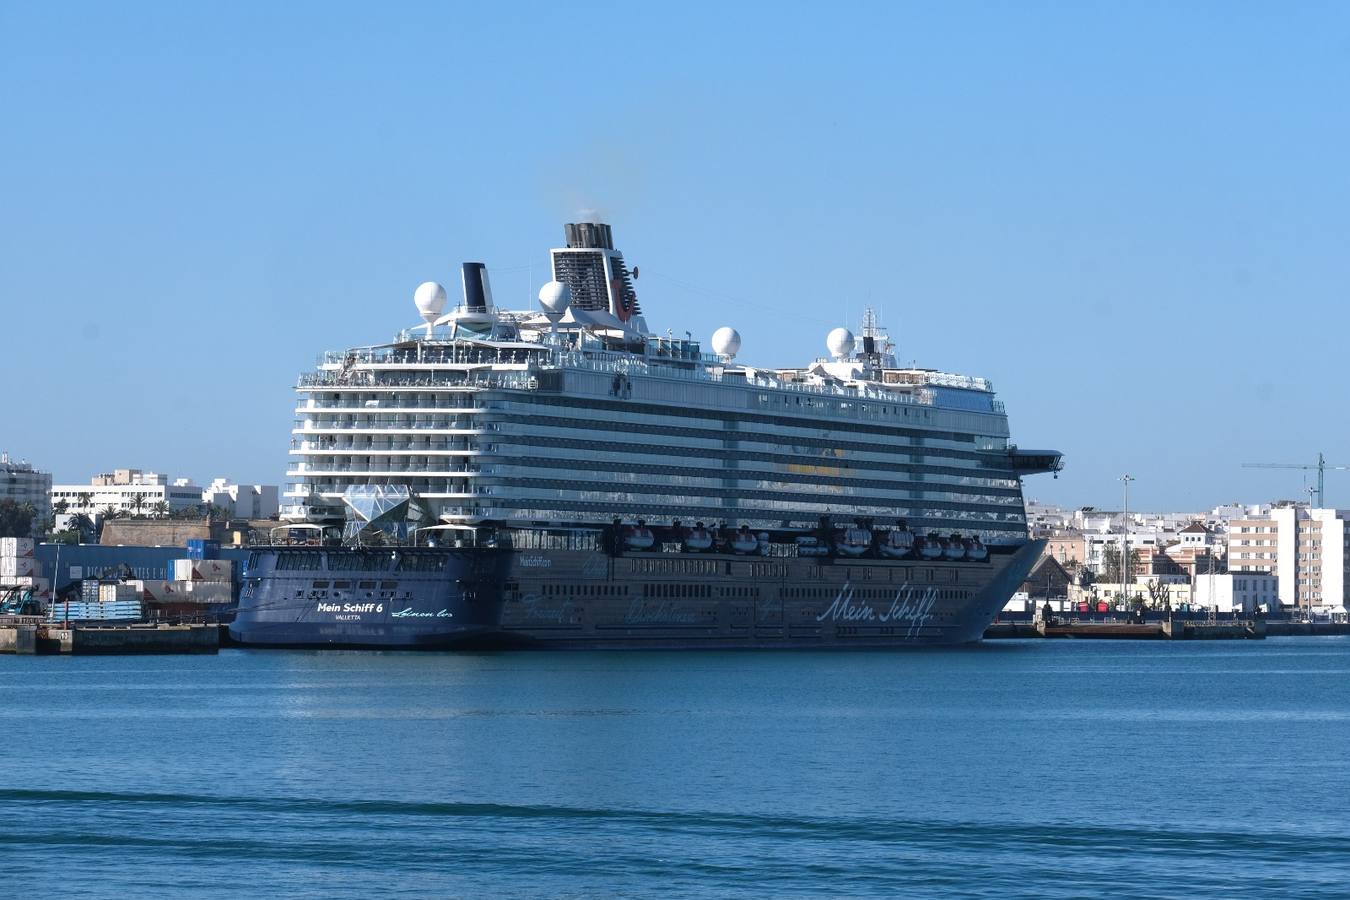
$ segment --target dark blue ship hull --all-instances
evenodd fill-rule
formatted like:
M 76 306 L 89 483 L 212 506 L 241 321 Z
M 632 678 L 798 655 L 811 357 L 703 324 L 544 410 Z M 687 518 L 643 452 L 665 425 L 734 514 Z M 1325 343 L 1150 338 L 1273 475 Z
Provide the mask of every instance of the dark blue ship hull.
M 357 549 L 277 547 L 254 550 L 246 564 L 237 614 L 229 629 L 232 641 L 247 646 L 407 649 L 444 649 L 471 644 L 498 630 L 508 552 L 489 549 L 375 548 Z
M 782 648 L 867 648 L 975 642 L 1024 579 L 1045 545 L 1033 540 L 1017 547 L 998 548 L 981 561 L 771 558 L 714 553 L 608 553 L 583 550 L 518 551 L 487 548 L 368 549 L 270 548 L 256 550 L 247 564 L 237 617 L 229 632 L 237 643 L 253 646 L 408 649 L 446 649 L 481 646 L 587 649 Z

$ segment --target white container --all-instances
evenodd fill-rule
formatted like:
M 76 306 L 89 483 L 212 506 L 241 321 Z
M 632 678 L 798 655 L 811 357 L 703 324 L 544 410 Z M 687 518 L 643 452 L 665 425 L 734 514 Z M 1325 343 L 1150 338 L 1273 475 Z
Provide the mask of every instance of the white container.
M 221 582 L 226 583 L 233 582 L 233 560 L 205 560 L 179 559 L 173 561 L 173 575 L 175 581 Z
M 135 585 L 124 583 L 116 584 L 103 584 L 99 586 L 99 601 L 103 603 L 125 601 L 139 601 L 141 597 L 141 590 Z
M 32 557 L 0 557 L 0 580 L 8 578 L 35 575 L 35 561 Z
M 0 539 L 0 557 L 33 557 L 35 550 L 35 541 L 31 538 L 25 538 L 5 537 Z
M 221 604 L 233 602 L 233 586 L 227 582 L 212 582 L 198 581 L 186 583 L 186 591 L 178 596 L 179 601 L 208 604 Z
M 0 579 L 0 581 L 4 586 L 13 587 L 29 588 L 44 591 L 49 589 L 50 585 L 48 579 L 38 576 L 18 576 L 14 577 Z
M 171 602 L 183 599 L 186 592 L 184 585 L 188 583 L 162 580 L 147 580 L 142 582 L 142 596 L 144 600 L 156 602 Z

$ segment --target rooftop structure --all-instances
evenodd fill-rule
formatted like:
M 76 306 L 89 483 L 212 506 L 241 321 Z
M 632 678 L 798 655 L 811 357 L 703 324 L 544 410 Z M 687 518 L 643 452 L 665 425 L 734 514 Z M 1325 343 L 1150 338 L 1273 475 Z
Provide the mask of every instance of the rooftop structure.
M 13 460 L 6 451 L 0 454 L 0 501 L 6 500 L 19 504 L 30 504 L 34 509 L 33 529 L 35 536 L 52 517 L 49 495 L 51 484 L 51 474 L 39 471 L 27 461 Z
M 50 485 L 51 506 L 67 516 L 79 514 L 94 518 L 110 514 L 163 515 L 197 507 L 202 504 L 202 489 L 186 478 L 171 479 L 166 475 L 129 468 L 94 475 L 87 484 L 73 483 Z
M 232 483 L 223 477 L 218 477 L 207 487 L 202 490 L 201 498 L 203 503 L 229 510 L 231 517 L 241 519 L 263 519 L 276 517 L 279 512 L 279 490 L 277 485 L 253 485 Z

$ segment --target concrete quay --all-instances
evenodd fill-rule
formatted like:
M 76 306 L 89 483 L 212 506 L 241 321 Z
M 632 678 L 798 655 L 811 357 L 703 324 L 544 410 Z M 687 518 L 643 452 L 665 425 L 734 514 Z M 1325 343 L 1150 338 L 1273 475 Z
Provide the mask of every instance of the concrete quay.
M 64 627 L 34 622 L 0 621 L 0 653 L 19 654 L 67 654 L 84 655 L 217 653 L 219 648 L 219 629 L 214 625 L 163 625 L 143 624 L 121 625 L 76 625 Z
M 1043 622 L 994 623 L 984 634 L 985 639 L 1030 638 L 1058 639 L 1181 640 L 1263 639 L 1267 633 L 1267 624 L 1262 620 L 1247 621 L 1201 622 L 1177 620 L 1146 623 L 1061 621 Z
M 1309 636 L 1350 635 L 1350 623 L 1344 622 L 1272 622 L 1267 624 L 1267 633 L 1271 635 L 1286 636 Z

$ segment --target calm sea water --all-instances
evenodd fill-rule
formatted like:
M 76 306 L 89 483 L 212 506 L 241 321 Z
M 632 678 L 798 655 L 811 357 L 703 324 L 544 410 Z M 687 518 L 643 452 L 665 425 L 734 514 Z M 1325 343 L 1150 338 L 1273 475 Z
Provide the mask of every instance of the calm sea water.
M 999 642 L 968 650 L 871 653 L 515 653 L 448 655 L 226 651 L 216 657 L 0 658 L 0 870 L 9 891 L 98 896 L 668 896 L 789 895 L 1144 896 L 1323 896 L 1350 892 L 1350 638 L 1288 638 L 1229 643 Z

